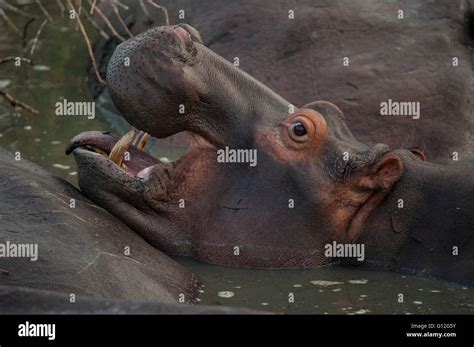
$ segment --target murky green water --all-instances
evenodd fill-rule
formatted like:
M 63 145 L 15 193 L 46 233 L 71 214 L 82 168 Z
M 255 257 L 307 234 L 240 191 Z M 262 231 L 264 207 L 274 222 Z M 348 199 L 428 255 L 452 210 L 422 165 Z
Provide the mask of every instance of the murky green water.
M 299 313 L 338 314 L 397 313 L 401 314 L 430 313 L 474 313 L 474 290 L 434 279 L 405 276 L 393 273 L 369 271 L 337 267 L 331 267 L 309 270 L 255 270 L 228 268 L 200 263 L 187 258 L 176 258 L 193 270 L 204 285 L 199 299 L 201 304 L 240 306 L 276 312 Z M 55 116 L 55 103 L 63 98 L 72 101 L 90 100 L 86 89 L 85 74 L 88 54 L 80 32 L 75 30 L 74 22 L 68 19 L 62 19 L 55 1 L 43 1 L 55 20 L 43 29 L 34 59 L 39 68 L 34 69 L 26 64 L 16 68 L 12 63 L 0 65 L 0 88 L 6 87 L 9 93 L 40 110 L 39 116 L 33 116 L 23 110 L 11 108 L 8 103 L 0 98 L 0 146 L 15 152 L 19 151 L 23 158 L 33 161 L 51 172 L 76 184 L 76 166 L 73 158 L 64 154 L 65 147 L 71 137 L 82 131 L 101 130 L 123 131 L 123 125 L 113 125 L 114 121 L 97 111 L 95 119 L 91 120 L 84 116 Z M 0 19 L 0 58 L 15 55 L 22 55 L 21 40 Z M 31 13 L 40 14 L 36 5 L 31 4 L 23 8 Z M 30 29 L 30 37 L 34 35 L 42 20 L 38 20 Z M 24 19 L 12 16 L 16 23 L 21 27 Z M 163 147 L 160 154 L 173 157 L 176 153 L 163 153 Z M 403 294 L 403 302 L 399 302 L 399 294 Z

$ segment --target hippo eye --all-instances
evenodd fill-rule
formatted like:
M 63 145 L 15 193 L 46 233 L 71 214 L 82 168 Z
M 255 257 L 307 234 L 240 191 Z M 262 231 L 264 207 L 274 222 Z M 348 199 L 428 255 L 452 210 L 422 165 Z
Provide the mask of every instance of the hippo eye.
M 289 130 L 290 135 L 293 140 L 299 142 L 303 142 L 307 140 L 308 138 L 308 132 L 307 127 L 303 122 L 297 121 L 291 125 L 291 126 Z
M 292 125 L 292 130 L 294 134 L 295 135 L 299 137 L 307 135 L 307 131 L 305 125 L 299 122 L 297 122 Z

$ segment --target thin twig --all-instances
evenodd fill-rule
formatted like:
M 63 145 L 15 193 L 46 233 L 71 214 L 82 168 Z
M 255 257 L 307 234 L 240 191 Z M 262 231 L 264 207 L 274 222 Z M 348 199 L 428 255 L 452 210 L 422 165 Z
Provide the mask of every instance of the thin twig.
M 13 12 L 21 16 L 28 17 L 35 17 L 30 14 L 21 10 L 14 6 L 13 6 L 4 0 L 0 0 L 0 8 Z
M 83 14 L 84 14 L 86 19 L 95 29 L 99 31 L 100 34 L 105 40 L 109 40 L 110 38 L 110 37 L 101 27 L 91 16 L 87 11 L 84 11 Z
M 46 20 L 44 20 L 40 26 L 33 41 L 33 44 L 30 53 L 30 57 L 32 57 L 35 51 L 38 41 L 38 40 L 43 28 L 48 21 Z
M 16 25 L 14 23 L 6 14 L 2 8 L 0 8 L 0 14 L 4 19 L 9 27 L 17 34 L 20 36 L 22 35 L 20 31 Z
M 11 61 L 15 61 L 19 59 L 19 60 L 27 63 L 31 65 L 34 65 L 33 61 L 31 59 L 20 57 L 9 56 L 1 59 L 0 60 L 0 64 L 3 64 Z
M 126 41 L 126 39 L 117 32 L 111 23 L 108 19 L 103 13 L 100 9 L 99 7 L 95 6 L 95 11 L 104 22 L 111 32 L 112 32 L 113 36 L 117 37 L 120 41 Z M 93 5 L 91 0 L 88 0 L 91 5 Z
M 144 2 L 144 0 L 139 0 L 139 3 L 143 11 L 146 16 L 146 17 L 150 18 L 150 14 Z
M 22 41 L 22 47 L 24 50 L 27 44 L 28 30 L 30 24 L 36 20 L 36 17 L 32 17 L 26 22 L 23 28 Z
M 168 12 L 168 11 L 165 6 L 161 6 L 153 2 L 155 1 L 152 0 L 148 0 L 147 2 L 152 6 L 159 9 L 164 12 L 165 17 L 165 21 L 166 25 L 170 25 L 169 17 Z
M 92 4 L 91 5 L 90 15 L 92 15 L 94 11 L 96 6 L 97 0 L 94 0 Z M 90 4 L 90 1 L 89 2 Z
M 50 22 L 53 22 L 53 20 L 49 13 L 46 9 L 41 2 L 41 0 L 36 0 L 36 2 L 43 14 L 47 17 Z
M 91 61 L 92 61 L 93 66 L 98 82 L 104 85 L 108 84 L 102 79 L 102 78 L 99 73 L 97 65 L 92 48 L 91 44 L 83 25 L 81 20 L 74 7 L 71 0 L 67 0 L 69 6 L 72 10 L 76 12 L 76 16 L 75 16 L 86 43 Z
M 129 7 L 122 3 L 118 0 L 113 0 L 113 3 L 117 4 L 119 6 L 123 9 L 125 10 L 129 10 Z
M 77 12 L 77 16 L 79 16 L 80 17 L 82 13 L 82 0 L 76 0 L 76 8 L 78 9 Z M 77 21 L 76 22 L 75 31 L 78 31 L 79 27 L 79 25 Z
M 64 18 L 65 7 L 64 6 L 61 1 L 62 0 L 56 0 L 57 3 L 60 8 L 61 12 L 61 17 Z
M 116 16 L 122 26 L 125 30 L 131 39 L 134 36 L 129 30 L 126 24 L 123 20 L 119 12 L 119 10 L 117 6 L 113 1 L 111 4 L 111 5 Z
M 9 271 L 2 268 L 0 268 L 0 273 L 9 274 Z
M 13 96 L 6 92 L 2 90 L 0 90 L 0 95 L 4 97 L 13 107 L 17 106 L 20 107 L 34 115 L 38 115 L 39 113 L 38 111 L 25 103 L 13 97 Z

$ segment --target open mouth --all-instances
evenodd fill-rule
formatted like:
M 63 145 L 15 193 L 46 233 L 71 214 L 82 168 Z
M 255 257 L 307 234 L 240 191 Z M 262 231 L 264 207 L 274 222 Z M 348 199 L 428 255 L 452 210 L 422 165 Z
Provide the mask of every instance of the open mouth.
M 145 178 L 152 167 L 158 165 L 172 167 L 176 166 L 191 150 L 197 146 L 213 146 L 196 133 L 186 133 L 191 140 L 185 153 L 179 157 L 176 161 L 170 163 L 158 159 L 145 152 L 144 149 L 151 136 L 146 132 L 139 130 L 133 130 L 123 135 L 120 139 L 106 132 L 92 131 L 82 133 L 75 136 L 68 145 L 66 150 L 66 154 L 74 153 L 78 155 L 85 154 L 94 154 L 99 156 L 103 159 L 113 162 L 120 171 L 132 177 Z

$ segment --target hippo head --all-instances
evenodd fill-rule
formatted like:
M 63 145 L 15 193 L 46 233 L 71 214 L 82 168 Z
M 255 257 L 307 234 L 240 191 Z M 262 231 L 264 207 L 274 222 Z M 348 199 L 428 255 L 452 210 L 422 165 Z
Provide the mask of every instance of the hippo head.
M 157 138 L 164 138 L 182 132 L 190 133 L 193 141 L 185 154 L 175 162 L 163 163 L 143 151 L 143 141 L 133 143 L 130 133 L 120 140 L 106 133 L 88 132 L 77 135 L 70 143 L 67 151 L 74 153 L 78 166 L 78 176 L 81 189 L 89 198 L 115 215 L 155 246 L 170 253 L 194 256 L 199 259 L 219 264 L 254 267 L 299 267 L 323 265 L 334 261 L 325 255 L 325 245 L 335 242 L 346 244 L 356 242 L 364 232 L 368 218 L 379 209 L 387 195 L 405 171 L 406 156 L 411 161 L 416 157 L 406 151 L 391 151 L 387 146 L 380 144 L 370 148 L 356 140 L 346 125 L 341 110 L 329 102 L 317 101 L 298 108 L 204 46 L 197 31 L 187 25 L 154 28 L 119 45 L 110 61 L 107 76 L 109 92 L 116 106 L 131 125 Z

